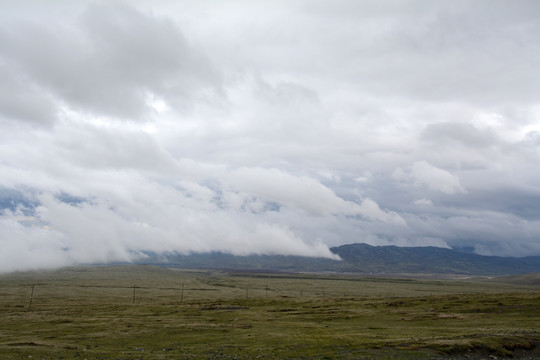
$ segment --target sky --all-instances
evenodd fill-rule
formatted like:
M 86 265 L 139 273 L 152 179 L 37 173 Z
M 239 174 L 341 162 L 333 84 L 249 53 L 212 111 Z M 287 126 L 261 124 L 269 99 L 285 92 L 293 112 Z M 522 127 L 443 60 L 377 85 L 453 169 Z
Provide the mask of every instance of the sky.
M 513 256 L 540 255 L 540 3 L 534 0 L 374 1 L 341 0 L 205 1 L 140 0 L 124 1 L 0 0 L 0 272 L 122 261 L 143 261 L 147 253 L 179 254 L 218 251 L 239 255 L 272 254 L 335 257 L 328 248 L 350 243 L 458 248 L 484 255 Z

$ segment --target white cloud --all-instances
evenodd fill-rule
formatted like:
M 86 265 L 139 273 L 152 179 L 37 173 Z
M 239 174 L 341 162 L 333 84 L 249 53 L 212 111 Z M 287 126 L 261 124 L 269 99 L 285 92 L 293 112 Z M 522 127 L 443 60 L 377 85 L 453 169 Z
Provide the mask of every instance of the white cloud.
M 425 186 L 432 190 L 439 191 L 448 194 L 466 193 L 465 188 L 461 185 L 458 177 L 443 169 L 438 168 L 425 161 L 418 161 L 413 164 L 408 172 L 406 172 L 399 168 L 393 173 L 393 177 L 398 180 L 411 181 L 417 186 Z
M 369 172 L 365 172 L 360 176 L 355 178 L 354 180 L 359 183 L 364 183 L 368 182 L 373 181 L 373 175 Z
M 294 176 L 278 169 L 248 168 L 241 168 L 228 174 L 227 184 L 234 190 L 241 190 L 250 193 L 267 201 L 275 201 L 289 207 L 296 208 L 311 215 L 322 216 L 342 212 L 349 212 L 353 205 L 336 196 L 334 192 L 319 182 L 311 178 Z
M 239 188 L 267 201 L 274 201 L 289 207 L 300 210 L 312 216 L 324 216 L 341 214 L 346 215 L 360 215 L 370 220 L 406 225 L 405 221 L 395 212 L 382 210 L 376 202 L 368 198 L 362 200 L 360 204 L 340 198 L 330 189 L 312 178 L 293 176 L 277 169 L 247 168 L 242 168 L 232 172 L 227 176 L 229 185 L 233 189 Z
M 422 198 L 414 201 L 414 204 L 420 206 L 432 206 L 433 204 L 431 200 L 429 199 Z
M 406 226 L 406 222 L 400 215 L 395 212 L 391 211 L 386 211 L 382 210 L 376 202 L 371 199 L 367 198 L 362 201 L 358 210 L 360 214 L 367 218 L 367 219 L 380 221 L 384 223 L 389 223 L 404 226 Z
M 68 265 L 74 263 L 73 259 L 64 251 L 65 239 L 60 233 L 52 231 L 43 227 L 37 227 L 25 226 L 17 221 L 10 219 L 0 219 L 0 236 L 2 239 L 2 252 L 0 252 L 0 272 L 4 272 L 16 270 L 30 269 L 34 270 L 46 268 L 53 268 Z

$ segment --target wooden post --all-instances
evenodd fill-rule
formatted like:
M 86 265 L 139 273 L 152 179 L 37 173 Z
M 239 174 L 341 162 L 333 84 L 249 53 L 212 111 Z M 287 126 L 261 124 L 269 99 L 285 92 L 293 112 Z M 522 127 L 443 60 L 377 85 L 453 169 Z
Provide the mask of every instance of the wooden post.
M 181 289 L 181 302 L 180 300 L 181 304 L 183 302 L 184 294 L 184 285 L 182 282 Z
M 30 297 L 29 306 L 28 310 L 30 311 L 31 309 L 33 297 L 34 292 L 35 284 L 32 284 L 31 296 Z
M 133 285 L 133 293 L 132 304 L 136 303 L 135 302 L 135 296 L 136 292 L 135 288 L 136 290 L 136 285 Z
M 269 297 L 268 296 L 268 286 L 266 283 L 265 292 L 265 298 Z

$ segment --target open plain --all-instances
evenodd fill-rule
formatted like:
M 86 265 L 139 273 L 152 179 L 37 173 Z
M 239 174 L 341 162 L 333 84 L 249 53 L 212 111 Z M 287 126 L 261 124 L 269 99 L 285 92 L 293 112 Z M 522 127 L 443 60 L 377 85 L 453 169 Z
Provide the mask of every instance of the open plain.
M 540 290 L 539 286 L 502 283 L 486 279 L 431 279 L 325 274 L 297 274 L 254 272 L 227 272 L 169 269 L 149 266 L 70 267 L 59 271 L 13 273 L 0 275 L 0 351 L 3 359 L 275 359 L 287 358 L 308 359 L 369 359 L 374 358 L 417 359 L 514 358 L 532 359 L 540 357 Z

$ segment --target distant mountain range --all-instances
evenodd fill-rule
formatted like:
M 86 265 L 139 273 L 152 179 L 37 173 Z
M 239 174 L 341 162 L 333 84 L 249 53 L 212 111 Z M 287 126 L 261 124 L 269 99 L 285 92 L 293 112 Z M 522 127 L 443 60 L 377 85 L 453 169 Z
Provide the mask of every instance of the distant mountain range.
M 514 274 L 536 272 L 540 271 L 540 256 L 515 258 L 514 257 L 483 256 L 472 253 L 457 250 L 434 247 L 408 247 L 386 246 L 372 246 L 365 244 L 351 244 L 333 248 L 330 250 L 337 254 L 346 262 L 354 265 L 360 270 L 364 268 L 373 273 L 409 273 L 442 274 L 489 275 Z
M 144 262 L 159 265 L 174 267 L 202 269 L 218 269 L 262 271 L 311 272 L 348 272 L 379 275 L 386 274 L 436 274 L 473 275 L 504 275 L 540 272 L 540 256 L 515 258 L 511 257 L 483 256 L 472 253 L 456 250 L 433 247 L 417 247 L 373 246 L 359 243 L 334 247 L 329 250 L 341 257 L 342 261 L 320 258 L 278 255 L 259 255 L 239 256 L 218 252 L 205 253 L 186 255 L 175 254 L 159 255 L 150 253 Z

